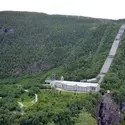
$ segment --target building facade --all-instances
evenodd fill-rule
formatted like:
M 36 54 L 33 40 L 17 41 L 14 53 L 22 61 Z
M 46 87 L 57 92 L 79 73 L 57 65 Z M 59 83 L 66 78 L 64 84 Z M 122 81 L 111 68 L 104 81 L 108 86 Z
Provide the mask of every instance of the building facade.
M 81 82 L 67 81 L 55 80 L 50 82 L 51 86 L 58 89 L 58 88 L 66 91 L 70 91 L 81 92 L 98 92 L 100 89 L 100 85 L 97 83 L 91 83 Z

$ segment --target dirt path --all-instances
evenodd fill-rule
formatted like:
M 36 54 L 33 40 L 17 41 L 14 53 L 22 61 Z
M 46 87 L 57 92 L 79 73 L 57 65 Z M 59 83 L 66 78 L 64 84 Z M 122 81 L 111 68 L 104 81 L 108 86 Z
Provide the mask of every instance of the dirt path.
M 18 102 L 19 105 L 21 109 L 21 114 L 24 115 L 24 110 L 23 109 L 24 105 L 20 102 Z
M 35 103 L 39 102 L 38 101 L 38 96 L 39 95 L 35 94 Z

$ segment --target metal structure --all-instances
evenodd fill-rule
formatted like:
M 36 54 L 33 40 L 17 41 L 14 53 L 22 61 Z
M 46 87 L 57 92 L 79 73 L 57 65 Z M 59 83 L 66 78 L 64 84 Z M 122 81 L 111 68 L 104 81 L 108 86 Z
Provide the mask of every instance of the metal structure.
M 103 65 L 99 75 L 98 74 L 99 79 L 98 83 L 101 83 L 102 82 L 105 75 L 109 70 L 110 67 L 112 63 L 113 59 L 116 54 L 119 44 L 121 40 L 121 38 L 125 30 L 125 24 L 122 24 L 122 25 L 119 30 L 117 35 L 116 36 L 116 37 L 113 43 L 107 58 L 106 59 Z

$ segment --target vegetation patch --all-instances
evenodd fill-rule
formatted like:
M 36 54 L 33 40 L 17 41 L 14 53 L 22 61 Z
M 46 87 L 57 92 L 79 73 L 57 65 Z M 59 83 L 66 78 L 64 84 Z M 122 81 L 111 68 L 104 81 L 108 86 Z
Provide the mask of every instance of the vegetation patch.
M 25 94 L 21 94 L 20 98 L 17 100 L 20 102 L 25 106 L 23 107 L 29 107 L 33 105 L 34 104 L 35 96 L 34 94 L 34 97 L 29 96 L 29 93 L 23 93 Z

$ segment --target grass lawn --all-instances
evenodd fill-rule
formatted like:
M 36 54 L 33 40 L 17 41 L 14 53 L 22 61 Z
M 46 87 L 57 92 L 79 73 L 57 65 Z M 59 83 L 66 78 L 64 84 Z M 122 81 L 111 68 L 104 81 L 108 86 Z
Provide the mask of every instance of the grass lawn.
M 38 103 L 34 105 L 30 108 L 33 108 L 33 110 L 41 110 L 48 111 L 57 112 L 61 112 L 68 107 L 66 107 L 67 105 L 67 104 L 75 100 L 82 99 L 86 99 L 84 98 L 88 95 L 83 93 L 79 93 L 75 94 L 77 93 L 67 92 L 63 92 L 55 90 L 43 90 L 43 89 L 39 92 L 38 97 Z

